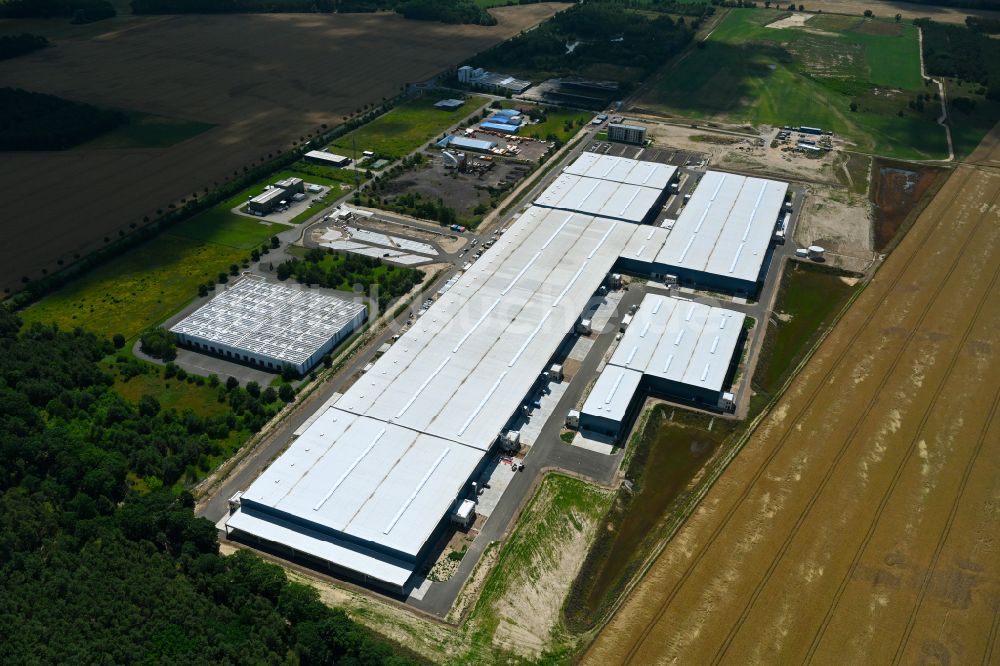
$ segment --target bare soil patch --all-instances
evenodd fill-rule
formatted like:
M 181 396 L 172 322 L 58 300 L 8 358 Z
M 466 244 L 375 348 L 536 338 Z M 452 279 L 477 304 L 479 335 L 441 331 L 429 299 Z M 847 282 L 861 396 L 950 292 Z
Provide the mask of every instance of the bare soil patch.
M 41 269 L 57 270 L 57 259 L 66 263 L 103 245 L 105 236 L 112 237 L 184 198 L 242 172 L 243 167 L 289 147 L 310 131 L 340 123 L 345 115 L 398 93 L 403 85 L 428 79 L 465 58 L 530 27 L 566 5 L 555 3 L 497 8 L 498 26 L 460 26 L 408 21 L 394 14 L 282 14 L 137 17 L 113 21 L 97 34 L 95 27 L 57 41 L 57 47 L 0 63 L 0 77 L 4 84 L 100 105 L 213 124 L 217 127 L 170 148 L 152 149 L 76 150 L 54 153 L 4 153 L 6 172 L 18 175 L 20 197 L 11 197 L 4 214 L 8 223 L 40 230 L 35 233 L 8 234 L 8 258 L 0 272 L 0 286 L 16 291 L 22 276 L 39 277 Z M 5 31 L 18 32 L 18 22 L 5 21 Z
M 877 159 L 873 167 L 873 179 L 871 193 L 871 198 L 874 210 L 874 241 L 875 249 L 880 252 L 890 247 L 897 235 L 913 218 L 915 213 L 919 213 L 918 205 L 943 182 L 943 178 L 946 173 L 945 169 Z
M 842 190 L 823 186 L 811 186 L 805 200 L 794 234 L 795 242 L 801 247 L 819 245 L 827 250 L 827 264 L 851 271 L 864 272 L 873 260 L 872 233 L 870 206 L 865 197 Z
M 795 13 L 775 21 L 766 25 L 767 28 L 781 29 L 797 27 L 803 27 L 808 19 L 812 18 L 813 14 L 799 13 Z
M 1000 18 L 1000 11 L 966 9 L 881 0 L 817 0 L 808 4 L 809 11 L 828 13 L 838 13 L 862 16 L 865 10 L 872 10 L 877 17 L 894 17 L 898 12 L 903 20 L 909 21 L 914 18 L 929 17 L 938 22 L 964 24 L 966 16 L 972 15 L 996 18 Z

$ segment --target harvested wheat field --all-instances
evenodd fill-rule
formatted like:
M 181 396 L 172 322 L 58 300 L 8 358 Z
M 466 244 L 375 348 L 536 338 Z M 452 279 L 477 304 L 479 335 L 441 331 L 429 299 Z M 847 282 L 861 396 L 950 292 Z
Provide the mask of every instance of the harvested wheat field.
M 77 149 L 60 152 L 0 153 L 7 174 L 17 175 L 19 197 L 8 196 L 3 217 L 12 228 L 7 237 L 7 258 L 0 273 L 0 288 L 17 289 L 22 276 L 39 277 L 41 269 L 55 270 L 60 259 L 66 262 L 103 245 L 105 236 L 113 237 L 168 205 L 223 180 L 276 150 L 285 150 L 307 132 L 341 122 L 345 115 L 398 93 L 404 84 L 422 81 L 544 19 L 566 5 L 547 3 L 497 8 L 498 26 L 458 26 L 405 20 L 396 14 L 285 14 L 131 17 L 109 21 L 105 33 L 56 40 L 56 47 L 0 63 L 2 85 L 48 93 L 93 104 L 212 124 L 214 128 L 166 149 Z M 0 22 L 6 31 L 17 32 L 18 22 Z M 30 227 L 30 235 L 13 231 Z
M 771 664 L 996 663 L 1000 658 L 1000 418 L 1000 170 L 959 166 L 747 444 L 592 645 L 586 663 Z M 979 159 L 1000 156 L 1000 126 L 979 147 Z
M 966 16 L 972 15 L 988 18 L 1000 18 L 1000 11 L 941 6 L 889 0 L 815 0 L 806 5 L 806 9 L 810 12 L 851 14 L 861 16 L 865 10 L 872 10 L 877 17 L 887 18 L 900 14 L 902 20 L 909 21 L 915 18 L 928 17 L 935 21 L 943 23 L 964 24 Z

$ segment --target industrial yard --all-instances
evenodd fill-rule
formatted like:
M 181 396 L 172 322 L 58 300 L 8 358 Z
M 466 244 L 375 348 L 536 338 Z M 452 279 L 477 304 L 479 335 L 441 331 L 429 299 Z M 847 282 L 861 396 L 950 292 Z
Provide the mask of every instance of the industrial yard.
M 945 26 L 877 0 L 864 14 L 854 0 L 823 0 L 816 7 L 714 3 L 509 3 L 487 0 L 226 1 L 137 0 L 72 10 L 47 0 L 13 0 L 0 7 L 0 23 L 46 33 L 0 36 L 0 74 L 25 90 L 4 89 L 4 153 L 30 190 L 7 213 L 37 229 L 14 237 L 0 325 L 0 389 L 6 409 L 3 509 L 12 557 L 0 565 L 0 605 L 10 609 L 7 651 L 21 660 L 216 663 L 501 664 L 994 663 L 998 629 L 996 414 L 1000 401 L 994 334 L 1000 327 L 1000 125 L 970 154 L 995 109 L 996 26 L 989 13 L 927 7 Z

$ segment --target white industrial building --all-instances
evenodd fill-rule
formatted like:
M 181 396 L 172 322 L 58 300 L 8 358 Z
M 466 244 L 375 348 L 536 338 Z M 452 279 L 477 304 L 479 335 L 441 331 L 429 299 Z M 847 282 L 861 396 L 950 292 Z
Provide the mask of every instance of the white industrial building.
M 362 304 L 347 301 L 313 291 L 300 290 L 251 278 L 244 278 L 214 297 L 206 304 L 170 328 L 179 344 L 203 352 L 270 370 L 280 371 L 288 364 L 301 375 L 305 373 L 329 351 L 365 321 L 368 309 Z
M 640 405 L 646 392 L 714 409 L 721 408 L 723 396 L 728 390 L 727 382 L 739 360 L 737 353 L 745 337 L 743 313 L 670 297 L 651 294 L 645 297 L 581 411 L 580 428 L 617 436 Z
M 240 539 L 259 542 L 314 562 L 319 567 L 402 593 L 465 498 L 500 433 L 511 424 L 590 299 L 611 271 L 626 262 L 650 274 L 673 231 L 611 217 L 606 206 L 622 206 L 627 202 L 610 197 L 591 214 L 546 206 L 542 196 L 389 348 L 347 392 L 321 414 L 247 491 L 227 524 L 227 532 Z M 632 161 L 610 162 L 587 153 L 561 177 L 591 181 L 587 184 L 659 199 L 674 174 L 673 167 Z M 634 380 L 647 381 L 647 368 L 633 368 L 639 353 L 628 364 L 619 366 L 623 379 L 602 378 L 601 390 L 631 398 L 639 387 Z M 661 325 L 670 331 L 676 323 L 711 325 L 692 313 L 688 322 L 683 313 Z M 637 208 L 624 207 L 638 223 L 657 206 L 643 203 Z M 729 343 L 721 339 L 709 354 L 721 360 Z M 666 336 L 651 322 L 645 335 Z M 704 335 L 710 349 L 714 336 L 691 333 L 691 342 Z M 740 321 L 726 320 L 730 331 L 741 329 Z M 670 309 L 663 303 L 653 316 L 665 316 Z M 670 379 L 681 365 L 664 371 Z M 714 368 L 704 380 L 717 381 Z
M 339 168 L 347 166 L 352 162 L 351 158 L 346 156 L 336 154 L 321 150 L 310 150 L 304 156 L 306 161 L 327 166 Z

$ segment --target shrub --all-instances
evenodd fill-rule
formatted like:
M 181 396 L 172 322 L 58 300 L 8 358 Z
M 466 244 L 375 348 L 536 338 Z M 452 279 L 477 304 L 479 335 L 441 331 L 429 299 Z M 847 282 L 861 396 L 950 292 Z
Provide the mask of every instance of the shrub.
M 140 337 L 141 348 L 142 352 L 152 357 L 168 361 L 174 360 L 177 356 L 175 339 L 173 334 L 162 327 L 158 327 L 144 332 Z

